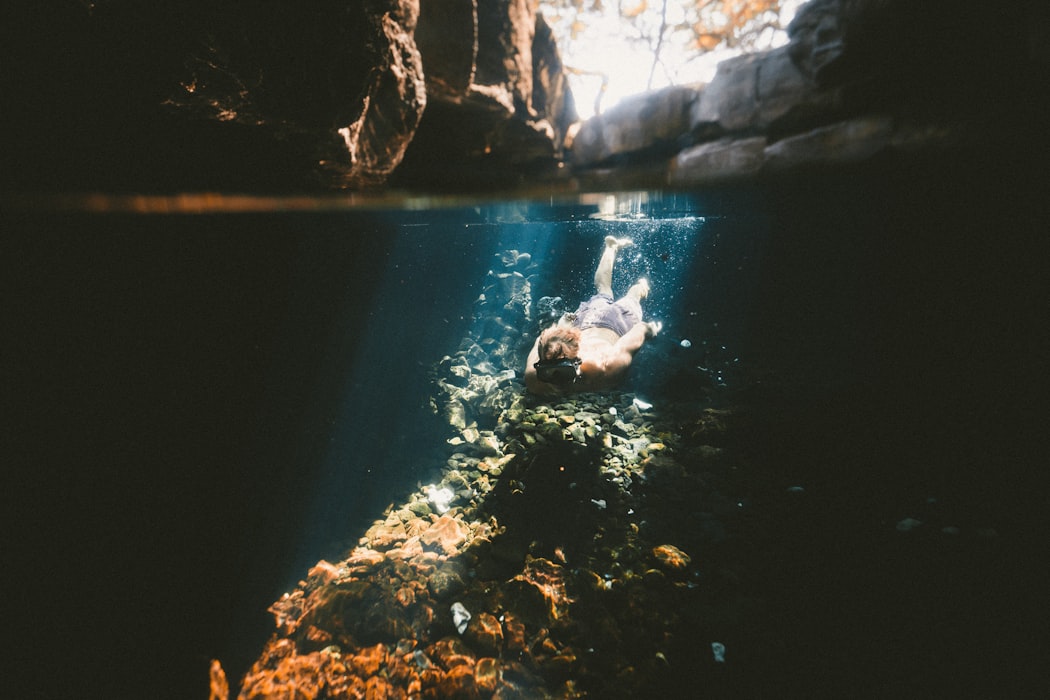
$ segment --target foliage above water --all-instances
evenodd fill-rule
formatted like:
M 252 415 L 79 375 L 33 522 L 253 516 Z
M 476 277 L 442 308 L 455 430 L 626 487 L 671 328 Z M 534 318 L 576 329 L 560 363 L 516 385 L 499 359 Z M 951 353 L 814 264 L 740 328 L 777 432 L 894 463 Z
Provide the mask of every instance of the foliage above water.
M 604 93 L 613 81 L 632 80 L 632 87 L 612 90 L 628 94 L 665 85 L 693 81 L 709 55 L 766 49 L 783 41 L 784 29 L 799 4 L 798 0 L 618 0 L 614 2 L 599 0 L 543 0 L 541 7 L 557 38 L 568 68 L 573 75 L 601 80 L 600 92 Z

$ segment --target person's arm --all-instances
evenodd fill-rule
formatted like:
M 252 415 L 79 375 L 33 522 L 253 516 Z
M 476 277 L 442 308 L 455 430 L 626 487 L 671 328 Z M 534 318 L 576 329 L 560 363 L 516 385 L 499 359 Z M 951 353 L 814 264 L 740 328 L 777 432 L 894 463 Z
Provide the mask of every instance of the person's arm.
M 626 370 L 631 363 L 634 355 L 643 345 L 648 338 L 655 337 L 660 331 L 663 325 L 659 322 L 638 322 L 627 333 L 620 337 L 614 347 L 614 353 L 606 360 L 604 370 L 607 375 L 614 376 Z

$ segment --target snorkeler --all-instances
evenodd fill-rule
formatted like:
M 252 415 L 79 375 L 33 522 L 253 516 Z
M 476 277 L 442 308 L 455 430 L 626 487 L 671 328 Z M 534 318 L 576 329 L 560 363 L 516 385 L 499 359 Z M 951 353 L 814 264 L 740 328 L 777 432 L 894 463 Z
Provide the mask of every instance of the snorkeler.
M 620 249 L 633 243 L 630 239 L 608 236 L 594 278 L 597 293 L 579 306 L 574 314 L 565 314 L 558 322 L 541 333 L 530 352 L 525 369 L 526 388 L 532 393 L 554 395 L 575 392 L 597 391 L 610 388 L 622 379 L 634 356 L 648 338 L 655 337 L 663 327 L 660 322 L 642 322 L 641 300 L 647 297 L 650 289 L 647 280 L 641 279 L 632 286 L 624 297 L 615 302 L 612 292 L 612 276 L 615 259 Z

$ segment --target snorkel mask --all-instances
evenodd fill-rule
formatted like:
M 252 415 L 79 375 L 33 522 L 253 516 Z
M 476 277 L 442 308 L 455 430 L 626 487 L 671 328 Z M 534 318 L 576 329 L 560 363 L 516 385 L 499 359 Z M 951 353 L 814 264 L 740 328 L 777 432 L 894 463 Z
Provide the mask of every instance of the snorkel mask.
M 579 369 L 582 361 L 578 358 L 561 358 L 537 361 L 533 366 L 536 370 L 538 379 L 543 382 L 559 385 L 571 384 L 579 380 L 582 376 Z

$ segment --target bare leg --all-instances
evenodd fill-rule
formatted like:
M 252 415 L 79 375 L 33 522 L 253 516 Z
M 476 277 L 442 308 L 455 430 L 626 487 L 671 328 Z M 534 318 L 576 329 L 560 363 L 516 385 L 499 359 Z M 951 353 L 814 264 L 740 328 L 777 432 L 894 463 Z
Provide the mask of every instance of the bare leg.
M 612 296 L 612 281 L 613 267 L 618 250 L 633 243 L 631 239 L 625 238 L 618 239 L 608 235 L 605 239 L 605 246 L 594 277 L 594 282 L 598 293 Z
M 645 278 L 640 278 L 628 291 L 626 295 L 639 301 L 646 298 L 649 294 L 650 290 L 650 286 L 648 282 Z

